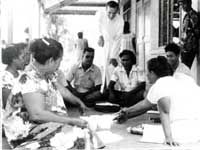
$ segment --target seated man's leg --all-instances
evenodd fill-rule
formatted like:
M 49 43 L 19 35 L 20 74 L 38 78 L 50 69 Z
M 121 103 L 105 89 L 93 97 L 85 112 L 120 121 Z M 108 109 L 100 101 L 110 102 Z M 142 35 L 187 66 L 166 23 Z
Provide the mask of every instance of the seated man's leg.
M 86 93 L 83 99 L 83 102 L 87 105 L 85 106 L 92 107 L 93 107 L 97 101 L 102 101 L 102 95 L 100 91 L 93 91 L 95 92 L 90 92 Z
M 135 93 L 127 92 L 124 97 L 125 101 L 126 105 L 125 103 L 126 107 L 130 107 L 130 106 L 134 105 L 140 101 L 144 99 L 144 94 L 145 90 L 143 89 L 140 90 Z
M 123 107 L 125 106 L 125 100 L 123 99 L 124 95 L 125 92 L 114 90 L 114 91 L 109 93 L 109 102 L 116 104 L 118 104 Z
M 74 88 L 70 87 L 67 86 L 66 88 L 75 96 L 81 99 L 82 101 L 85 95 L 81 93 L 78 93 Z M 65 101 L 64 102 L 66 107 L 74 107 L 74 105 Z

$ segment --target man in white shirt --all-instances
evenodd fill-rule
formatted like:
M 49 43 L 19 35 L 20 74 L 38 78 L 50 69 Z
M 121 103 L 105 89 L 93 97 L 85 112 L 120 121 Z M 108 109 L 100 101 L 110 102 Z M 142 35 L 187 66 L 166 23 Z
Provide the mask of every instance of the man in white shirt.
M 104 48 L 105 54 L 105 60 L 103 78 L 103 86 L 105 83 L 105 78 L 106 80 L 107 85 L 108 84 L 110 79 L 110 73 L 108 73 L 108 66 L 111 58 L 112 59 L 117 59 L 119 54 L 120 48 L 120 46 L 121 36 L 123 32 L 123 28 L 124 24 L 123 18 L 119 13 L 119 5 L 117 2 L 113 1 L 108 1 L 106 5 L 106 11 L 104 12 L 99 13 L 98 19 L 98 23 L 100 35 L 99 37 L 98 44 L 99 46 Z
M 113 103 L 116 103 L 123 107 L 127 107 L 131 106 L 135 104 L 144 98 L 145 84 L 144 78 L 141 75 L 140 71 L 136 66 L 136 58 L 133 52 L 129 50 L 124 50 L 119 55 L 121 62 L 122 65 L 118 66 L 114 71 L 109 84 L 109 101 Z M 117 87 L 115 86 L 116 84 L 117 86 Z
M 68 74 L 66 78 L 69 84 L 67 88 L 76 96 L 80 98 L 86 105 L 86 106 L 90 107 L 94 106 L 95 102 L 101 99 L 100 86 L 101 88 L 102 79 L 100 70 L 97 66 L 93 64 L 94 54 L 94 49 L 89 47 L 84 49 L 82 58 L 81 62 L 78 63 L 73 66 L 72 67 Z
M 180 48 L 177 44 L 173 43 L 169 43 L 165 48 L 166 55 L 168 62 L 171 66 L 174 72 L 174 76 L 177 73 L 183 73 L 187 75 L 192 76 L 191 73 L 190 69 L 184 64 L 182 62 L 181 63 L 179 58 L 180 56 Z
M 83 51 L 84 49 L 88 47 L 88 40 L 85 38 L 83 38 L 83 32 L 79 32 L 77 33 L 78 37 L 78 38 L 75 43 L 75 47 L 77 55 L 77 60 L 80 61 L 82 57 Z

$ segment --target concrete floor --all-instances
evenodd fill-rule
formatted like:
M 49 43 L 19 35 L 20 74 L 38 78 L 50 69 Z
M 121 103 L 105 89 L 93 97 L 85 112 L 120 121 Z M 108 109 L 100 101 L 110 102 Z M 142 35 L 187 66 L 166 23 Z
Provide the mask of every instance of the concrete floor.
M 144 123 L 153 123 L 149 120 L 149 116 L 148 114 L 144 114 L 144 115 L 137 117 L 133 119 L 128 120 L 126 123 L 122 124 L 113 124 L 110 131 L 115 134 L 120 135 L 118 136 L 122 137 L 120 141 L 115 142 L 107 144 L 104 144 L 107 146 L 103 149 L 110 150 L 122 150 L 126 149 L 135 150 L 175 150 L 199 150 L 200 148 L 200 144 L 196 145 L 186 145 L 175 148 L 173 146 L 173 148 L 162 144 L 146 143 L 140 142 L 140 140 L 142 136 L 140 135 L 136 135 L 128 133 L 126 129 L 128 128 L 126 127 L 133 126 L 131 127 Z M 78 111 L 76 109 L 72 109 L 70 110 L 69 111 L 69 116 L 78 117 L 79 115 Z M 86 115 L 100 115 L 104 113 L 96 112 L 95 110 L 91 110 L 86 112 Z M 5 138 L 4 137 L 2 143 L 3 147 L 3 150 L 5 150 L 9 149 L 7 142 L 6 143 Z

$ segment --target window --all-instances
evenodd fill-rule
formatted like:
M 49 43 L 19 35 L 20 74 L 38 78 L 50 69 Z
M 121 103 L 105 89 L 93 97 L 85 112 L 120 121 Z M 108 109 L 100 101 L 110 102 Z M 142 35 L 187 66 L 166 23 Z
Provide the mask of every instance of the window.
M 173 41 L 173 42 L 177 43 L 179 42 L 180 22 L 180 14 L 178 0 L 160 0 L 159 3 L 159 46 L 163 46 Z

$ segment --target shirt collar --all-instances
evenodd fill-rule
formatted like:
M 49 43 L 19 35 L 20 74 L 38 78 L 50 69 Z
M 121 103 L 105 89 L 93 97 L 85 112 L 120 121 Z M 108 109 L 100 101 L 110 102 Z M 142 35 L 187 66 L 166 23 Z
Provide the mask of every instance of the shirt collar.
M 94 71 L 94 64 L 93 64 L 85 71 Z M 79 63 L 78 67 L 79 69 L 83 69 L 82 65 L 82 61 L 81 63 Z
M 130 72 L 134 72 L 138 70 L 136 66 L 137 65 L 133 65 Z M 126 72 L 123 66 L 121 64 L 120 68 L 120 72 Z

